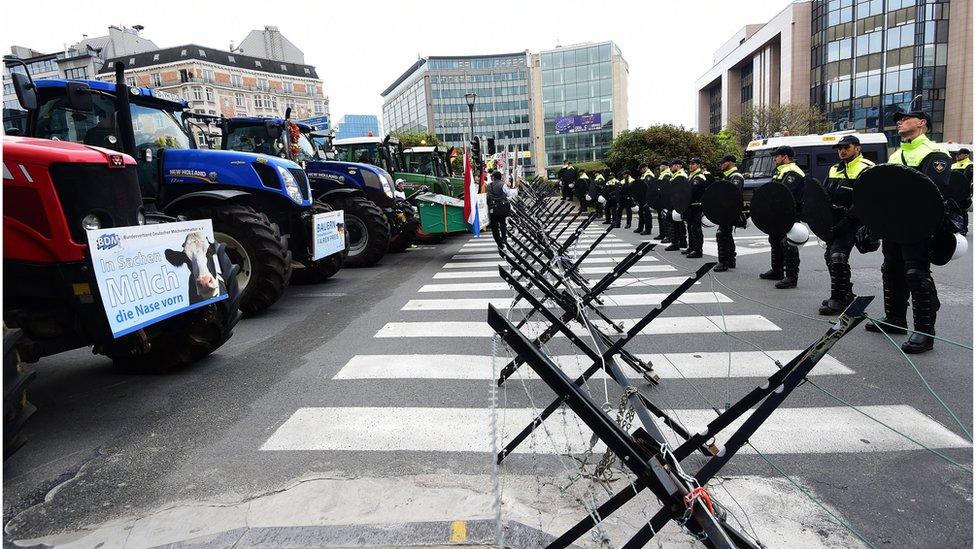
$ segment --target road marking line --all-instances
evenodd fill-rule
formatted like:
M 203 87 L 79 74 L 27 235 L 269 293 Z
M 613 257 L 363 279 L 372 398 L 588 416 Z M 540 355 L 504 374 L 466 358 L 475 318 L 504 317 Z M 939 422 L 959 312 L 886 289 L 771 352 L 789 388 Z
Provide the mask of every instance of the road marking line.
M 296 410 L 260 448 L 266 451 L 418 451 L 441 452 L 490 452 L 489 408 L 352 407 L 348 408 L 309 407 Z M 772 454 L 854 453 L 922 450 L 919 446 L 857 411 L 846 407 L 808 407 L 804 408 L 779 408 L 749 440 L 760 452 Z M 859 406 L 864 412 L 930 448 L 970 448 L 969 442 L 912 407 L 904 405 Z M 580 422 L 580 429 L 549 429 L 552 443 L 540 429 L 534 433 L 535 443 L 526 441 L 516 449 L 516 453 L 527 453 L 534 449 L 540 453 L 584 453 L 589 447 L 590 431 Z M 501 430 L 506 440 L 533 419 L 536 410 L 511 407 L 501 412 L 506 421 Z M 716 415 L 711 409 L 673 410 L 673 414 L 690 432 L 697 432 Z M 723 432 L 726 437 L 742 423 L 740 419 Z M 720 447 L 725 443 L 725 437 L 721 436 L 715 442 Z M 578 422 L 569 412 L 566 421 Z M 752 450 L 745 446 L 740 453 L 748 453 Z M 552 418 L 555 425 L 562 419 Z M 603 451 L 601 442 L 596 450 Z
M 624 275 L 612 284 L 612 287 L 638 287 L 642 284 L 653 285 L 675 285 L 679 284 L 687 278 L 685 277 L 659 277 L 643 278 Z M 499 277 L 497 269 L 489 270 L 461 271 L 455 271 L 439 272 L 433 275 L 432 279 L 456 279 L 479 278 L 487 278 L 498 279 Z M 585 274 L 605 274 L 611 270 L 607 267 L 596 267 L 594 268 L 585 268 L 580 270 Z M 675 269 L 663 269 L 663 271 L 677 270 Z
M 504 282 L 481 282 L 477 283 L 464 283 L 426 284 L 417 291 L 423 293 L 456 292 L 461 291 L 510 291 L 509 285 Z M 680 276 L 676 277 L 622 278 L 611 282 L 611 288 L 629 288 L 638 289 L 644 286 L 676 286 L 684 282 L 688 278 Z M 497 271 L 479 271 L 465 272 L 460 272 L 439 273 L 433 277 L 439 279 L 486 278 L 498 278 Z
M 509 297 L 500 297 L 496 298 L 461 298 L 439 299 L 411 299 L 400 310 L 407 311 L 441 310 L 487 310 L 489 303 L 500 309 L 508 309 L 511 305 L 513 300 Z M 643 293 L 641 294 L 611 294 L 602 296 L 604 303 L 603 309 L 616 306 L 642 306 L 659 305 L 663 299 L 669 295 L 664 293 Z M 677 302 L 680 304 L 732 303 L 731 299 L 719 292 L 685 292 Z M 528 309 L 534 307 L 525 300 L 521 300 L 514 308 L 521 309 Z
M 507 261 L 501 260 L 497 261 L 478 261 L 454 262 L 445 264 L 443 268 L 452 269 L 462 269 L 476 267 L 489 267 L 501 265 L 508 265 Z M 656 265 L 650 266 L 637 264 L 626 271 L 629 272 L 648 272 L 677 271 L 675 267 L 668 265 Z M 601 258 L 603 257 L 591 258 L 587 257 L 582 264 L 605 263 L 619 263 L 619 258 Z M 584 273 L 592 272 L 601 273 L 610 272 L 611 267 L 601 267 L 600 270 L 592 271 L 583 268 Z M 646 257 L 641 260 L 643 262 L 658 262 L 657 258 L 650 257 Z
M 641 331 L 642 335 L 721 333 L 723 324 L 729 332 L 781 331 L 779 327 L 761 315 L 712 315 L 708 316 L 693 316 L 659 317 Z M 415 322 L 389 322 L 379 329 L 374 337 L 381 338 L 415 337 L 430 338 L 458 338 L 491 337 L 496 333 L 485 321 L 417 321 Z M 548 327 L 548 323 L 541 321 L 527 322 L 522 331 L 530 338 L 535 337 L 541 333 Z M 637 319 L 612 319 L 618 323 L 622 323 L 625 330 L 635 323 Z M 575 333 L 581 336 L 587 335 L 586 331 L 574 322 L 572 326 Z M 606 331 L 610 329 L 603 320 L 593 323 Z
M 337 380 L 372 379 L 426 379 L 487 380 L 492 378 L 491 355 L 416 354 L 412 355 L 357 355 L 351 358 L 332 379 Z M 638 358 L 653 363 L 655 372 L 663 379 L 686 378 L 725 378 L 768 377 L 778 370 L 778 366 L 761 351 L 738 351 L 734 352 L 705 352 L 654 354 L 636 354 Z M 590 366 L 591 362 L 585 355 L 563 355 L 554 358 L 570 378 L 574 379 Z M 829 354 L 821 360 L 810 374 L 816 376 L 854 374 L 852 370 Z M 768 351 L 773 359 L 786 363 L 798 354 L 800 350 Z M 523 375 L 528 379 L 538 379 L 532 370 L 526 367 Z M 624 368 L 624 374 L 637 379 L 639 374 L 628 368 Z M 592 379 L 605 379 L 607 375 L 601 370 Z M 507 362 L 507 357 L 499 358 L 500 363 Z
M 434 279 L 449 278 L 498 278 L 498 269 L 492 269 L 484 271 L 469 271 L 443 272 L 434 274 Z M 636 265 L 627 270 L 628 273 L 658 273 L 675 271 L 679 270 L 670 265 Z M 585 274 L 606 274 L 610 272 L 610 267 L 584 267 L 580 270 Z M 497 264 L 493 263 L 490 265 L 497 267 Z M 636 279 L 620 279 L 623 280 L 638 280 Z

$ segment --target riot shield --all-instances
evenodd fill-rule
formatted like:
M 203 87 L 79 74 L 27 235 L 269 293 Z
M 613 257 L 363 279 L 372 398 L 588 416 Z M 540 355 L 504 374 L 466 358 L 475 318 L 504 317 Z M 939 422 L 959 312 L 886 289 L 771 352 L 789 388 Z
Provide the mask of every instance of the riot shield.
M 735 225 L 739 221 L 742 211 L 742 193 L 736 185 L 729 180 L 718 180 L 704 190 L 702 197 L 702 210 L 704 215 L 713 222 L 721 226 Z
M 856 215 L 870 230 L 872 235 L 882 239 L 904 244 L 920 242 L 932 236 L 942 226 L 945 210 L 943 196 L 934 182 L 918 170 L 895 164 L 881 164 L 861 172 L 853 191 L 854 210 Z
M 771 181 L 758 188 L 754 191 L 750 205 L 751 217 L 757 228 L 766 234 L 775 236 L 784 235 L 791 229 L 796 219 L 796 205 L 792 192 L 783 184 L 777 181 Z
M 670 205 L 672 210 L 680 214 L 684 214 L 688 209 L 691 203 L 692 195 L 692 185 L 689 179 L 682 177 L 678 177 L 670 182 L 668 191 L 670 198 Z
M 822 240 L 829 241 L 833 239 L 833 211 L 832 202 L 826 189 L 816 180 L 810 179 L 804 187 L 802 208 L 803 218 L 813 233 Z

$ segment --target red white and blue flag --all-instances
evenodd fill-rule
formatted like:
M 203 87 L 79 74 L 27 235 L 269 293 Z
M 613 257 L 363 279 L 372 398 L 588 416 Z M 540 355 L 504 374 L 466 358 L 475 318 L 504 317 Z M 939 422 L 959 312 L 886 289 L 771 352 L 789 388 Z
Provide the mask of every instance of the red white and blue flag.
M 480 235 L 480 223 L 476 196 L 479 192 L 479 186 L 474 177 L 472 161 L 470 150 L 466 149 L 464 160 L 464 179 L 465 183 L 464 206 L 464 213 L 466 221 L 471 225 L 473 233 L 476 237 Z

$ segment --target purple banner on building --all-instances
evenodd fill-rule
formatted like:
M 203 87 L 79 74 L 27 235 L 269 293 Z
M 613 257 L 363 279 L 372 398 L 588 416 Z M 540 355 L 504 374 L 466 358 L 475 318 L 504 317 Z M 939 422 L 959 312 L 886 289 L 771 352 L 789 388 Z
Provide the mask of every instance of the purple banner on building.
M 584 131 L 599 130 L 602 125 L 600 112 L 593 114 L 589 114 L 560 117 L 556 117 L 555 122 L 555 130 L 557 134 L 574 133 Z

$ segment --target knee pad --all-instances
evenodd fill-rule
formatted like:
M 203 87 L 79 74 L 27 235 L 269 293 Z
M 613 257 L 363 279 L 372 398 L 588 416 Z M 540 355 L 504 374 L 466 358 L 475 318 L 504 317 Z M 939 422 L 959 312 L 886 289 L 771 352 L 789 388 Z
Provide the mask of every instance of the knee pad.
M 828 260 L 828 265 L 846 265 L 848 262 L 848 255 L 842 252 L 834 252 L 829 255 Z

